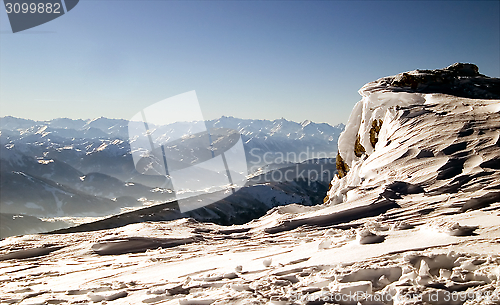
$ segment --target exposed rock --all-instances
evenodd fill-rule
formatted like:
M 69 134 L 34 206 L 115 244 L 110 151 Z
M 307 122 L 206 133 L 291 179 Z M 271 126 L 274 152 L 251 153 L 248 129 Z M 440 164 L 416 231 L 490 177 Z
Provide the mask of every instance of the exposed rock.
M 355 142 L 354 147 L 354 152 L 357 157 L 360 157 L 366 153 L 366 152 L 365 148 L 361 145 L 360 140 L 360 136 L 358 135 Z
M 347 173 L 349 171 L 349 167 L 344 161 L 340 153 L 338 153 L 336 158 L 336 162 L 337 174 L 339 178 L 343 178 Z
M 395 76 L 385 77 L 364 86 L 363 88 L 371 87 L 372 92 L 384 90 L 413 92 L 426 93 L 439 93 L 450 94 L 456 96 L 469 98 L 500 99 L 500 80 L 480 74 L 477 66 L 469 63 L 456 63 L 443 69 L 429 70 L 416 70 L 402 73 Z
M 383 123 L 384 122 L 380 119 L 376 120 L 373 120 L 372 123 L 372 127 L 370 130 L 370 142 L 373 148 L 375 148 L 375 146 L 378 141 L 378 136 Z

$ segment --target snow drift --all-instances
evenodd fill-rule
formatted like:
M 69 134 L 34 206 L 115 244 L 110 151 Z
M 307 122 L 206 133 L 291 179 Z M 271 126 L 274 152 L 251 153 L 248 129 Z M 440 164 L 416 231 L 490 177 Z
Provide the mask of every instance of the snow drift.
M 412 188 L 402 192 L 407 194 L 418 190 L 427 197 L 433 195 L 450 194 L 450 201 L 461 201 L 457 198 L 480 197 L 497 198 L 488 200 L 478 200 L 486 205 L 498 200 L 499 178 L 499 148 L 500 105 L 499 100 L 487 99 L 493 96 L 498 97 L 499 80 L 479 74 L 477 67 L 471 64 L 456 64 L 442 70 L 426 71 L 414 71 L 382 79 L 365 85 L 359 92 L 364 97 L 353 109 L 345 130 L 339 137 L 339 151 L 337 159 L 339 174 L 332 182 L 327 201 L 334 204 L 348 201 L 362 195 L 367 189 L 403 182 Z M 474 98 L 464 98 L 443 93 L 450 91 L 453 87 L 458 95 L 466 95 Z M 384 196 L 395 191 L 388 187 L 379 193 Z M 468 206 L 482 206 L 479 202 Z M 467 192 L 464 194 L 457 194 L 458 190 Z M 467 190 L 462 189 L 467 184 Z
M 499 304 L 500 300 L 500 176 L 500 80 L 480 75 L 476 66 L 469 64 L 456 64 L 441 70 L 411 71 L 369 83 L 361 89 L 362 99 L 355 107 L 344 132 L 339 139 L 338 176 L 334 178 L 324 204 L 311 206 L 293 204 L 273 208 L 266 215 L 247 224 L 228 227 L 186 219 L 141 223 L 89 232 L 11 237 L 0 242 L 0 302 L 12 304 L 58 304 L 99 302 L 113 304 L 295 304 L 454 305 Z

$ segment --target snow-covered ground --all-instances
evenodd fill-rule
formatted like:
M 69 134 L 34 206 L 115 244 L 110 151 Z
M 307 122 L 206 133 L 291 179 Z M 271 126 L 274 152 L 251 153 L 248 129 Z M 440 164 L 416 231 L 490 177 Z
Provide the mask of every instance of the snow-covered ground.
M 354 109 L 345 131 L 340 137 L 338 164 L 342 178 L 334 178 L 325 204 L 313 206 L 290 205 L 273 208 L 265 216 L 243 225 L 227 227 L 185 219 L 154 223 L 146 222 L 100 231 L 64 234 L 30 235 L 8 238 L 0 242 L 0 302 L 7 304 L 324 304 L 500 304 L 500 99 L 489 99 L 500 91 L 499 80 L 484 77 L 471 65 L 456 65 L 446 69 L 434 71 L 413 71 L 367 84 L 361 91 L 363 98 Z

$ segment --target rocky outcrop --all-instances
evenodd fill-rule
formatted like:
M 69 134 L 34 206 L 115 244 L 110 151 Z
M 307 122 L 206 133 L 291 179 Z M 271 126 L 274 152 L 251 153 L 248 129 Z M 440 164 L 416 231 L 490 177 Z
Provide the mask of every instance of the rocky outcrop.
M 480 198 L 488 196 L 482 184 L 487 180 L 496 186 L 499 175 L 498 166 L 490 165 L 497 162 L 500 152 L 497 144 L 499 133 L 500 110 L 499 101 L 494 99 L 500 91 L 500 79 L 487 77 L 479 73 L 478 67 L 472 64 L 457 64 L 437 70 L 417 70 L 383 78 L 365 85 L 359 92 L 364 97 L 353 109 L 345 130 L 340 136 L 337 163 L 338 176 L 332 180 L 327 202 L 334 203 L 346 202 L 362 193 L 361 189 L 384 185 L 399 181 L 422 187 L 427 194 L 455 193 L 463 184 L 471 185 L 468 190 L 478 192 L 482 190 L 486 193 L 470 194 Z M 436 188 L 425 187 L 434 184 L 435 179 L 446 184 Z M 479 207 L 487 205 L 474 204 Z
M 500 99 L 500 80 L 488 77 L 479 73 L 479 69 L 476 65 L 468 63 L 456 63 L 443 69 L 429 70 L 417 70 L 401 73 L 397 75 L 382 78 L 374 82 L 369 83 L 362 88 L 371 88 L 371 92 L 378 91 L 389 90 L 395 92 L 441 93 L 462 97 L 471 98 L 496 99 Z

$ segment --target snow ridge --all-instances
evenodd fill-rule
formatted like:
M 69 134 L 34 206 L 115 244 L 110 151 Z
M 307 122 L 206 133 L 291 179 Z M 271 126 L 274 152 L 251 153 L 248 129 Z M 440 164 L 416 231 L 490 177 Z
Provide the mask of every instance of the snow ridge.
M 500 89 L 498 80 L 480 76 L 477 67 L 468 64 L 457 64 L 441 70 L 407 73 L 400 76 L 385 78 L 365 86 L 362 100 L 355 108 L 339 144 L 338 165 L 344 163 L 345 173 L 333 179 L 326 203 L 313 206 L 291 205 L 275 207 L 262 217 L 246 224 L 228 227 L 186 219 L 131 224 L 117 228 L 88 232 L 10 237 L 0 242 L 0 267 L 4 271 L 0 285 L 0 301 L 12 304 L 34 304 L 108 302 L 115 304 L 251 304 L 296 305 L 330 304 L 375 305 L 484 305 L 499 304 L 500 296 L 500 165 L 500 100 L 489 98 Z M 458 84 L 457 95 L 443 92 Z M 261 196 L 267 198 L 276 197 L 277 192 L 271 191 Z M 468 90 L 471 83 L 479 84 L 479 90 Z

